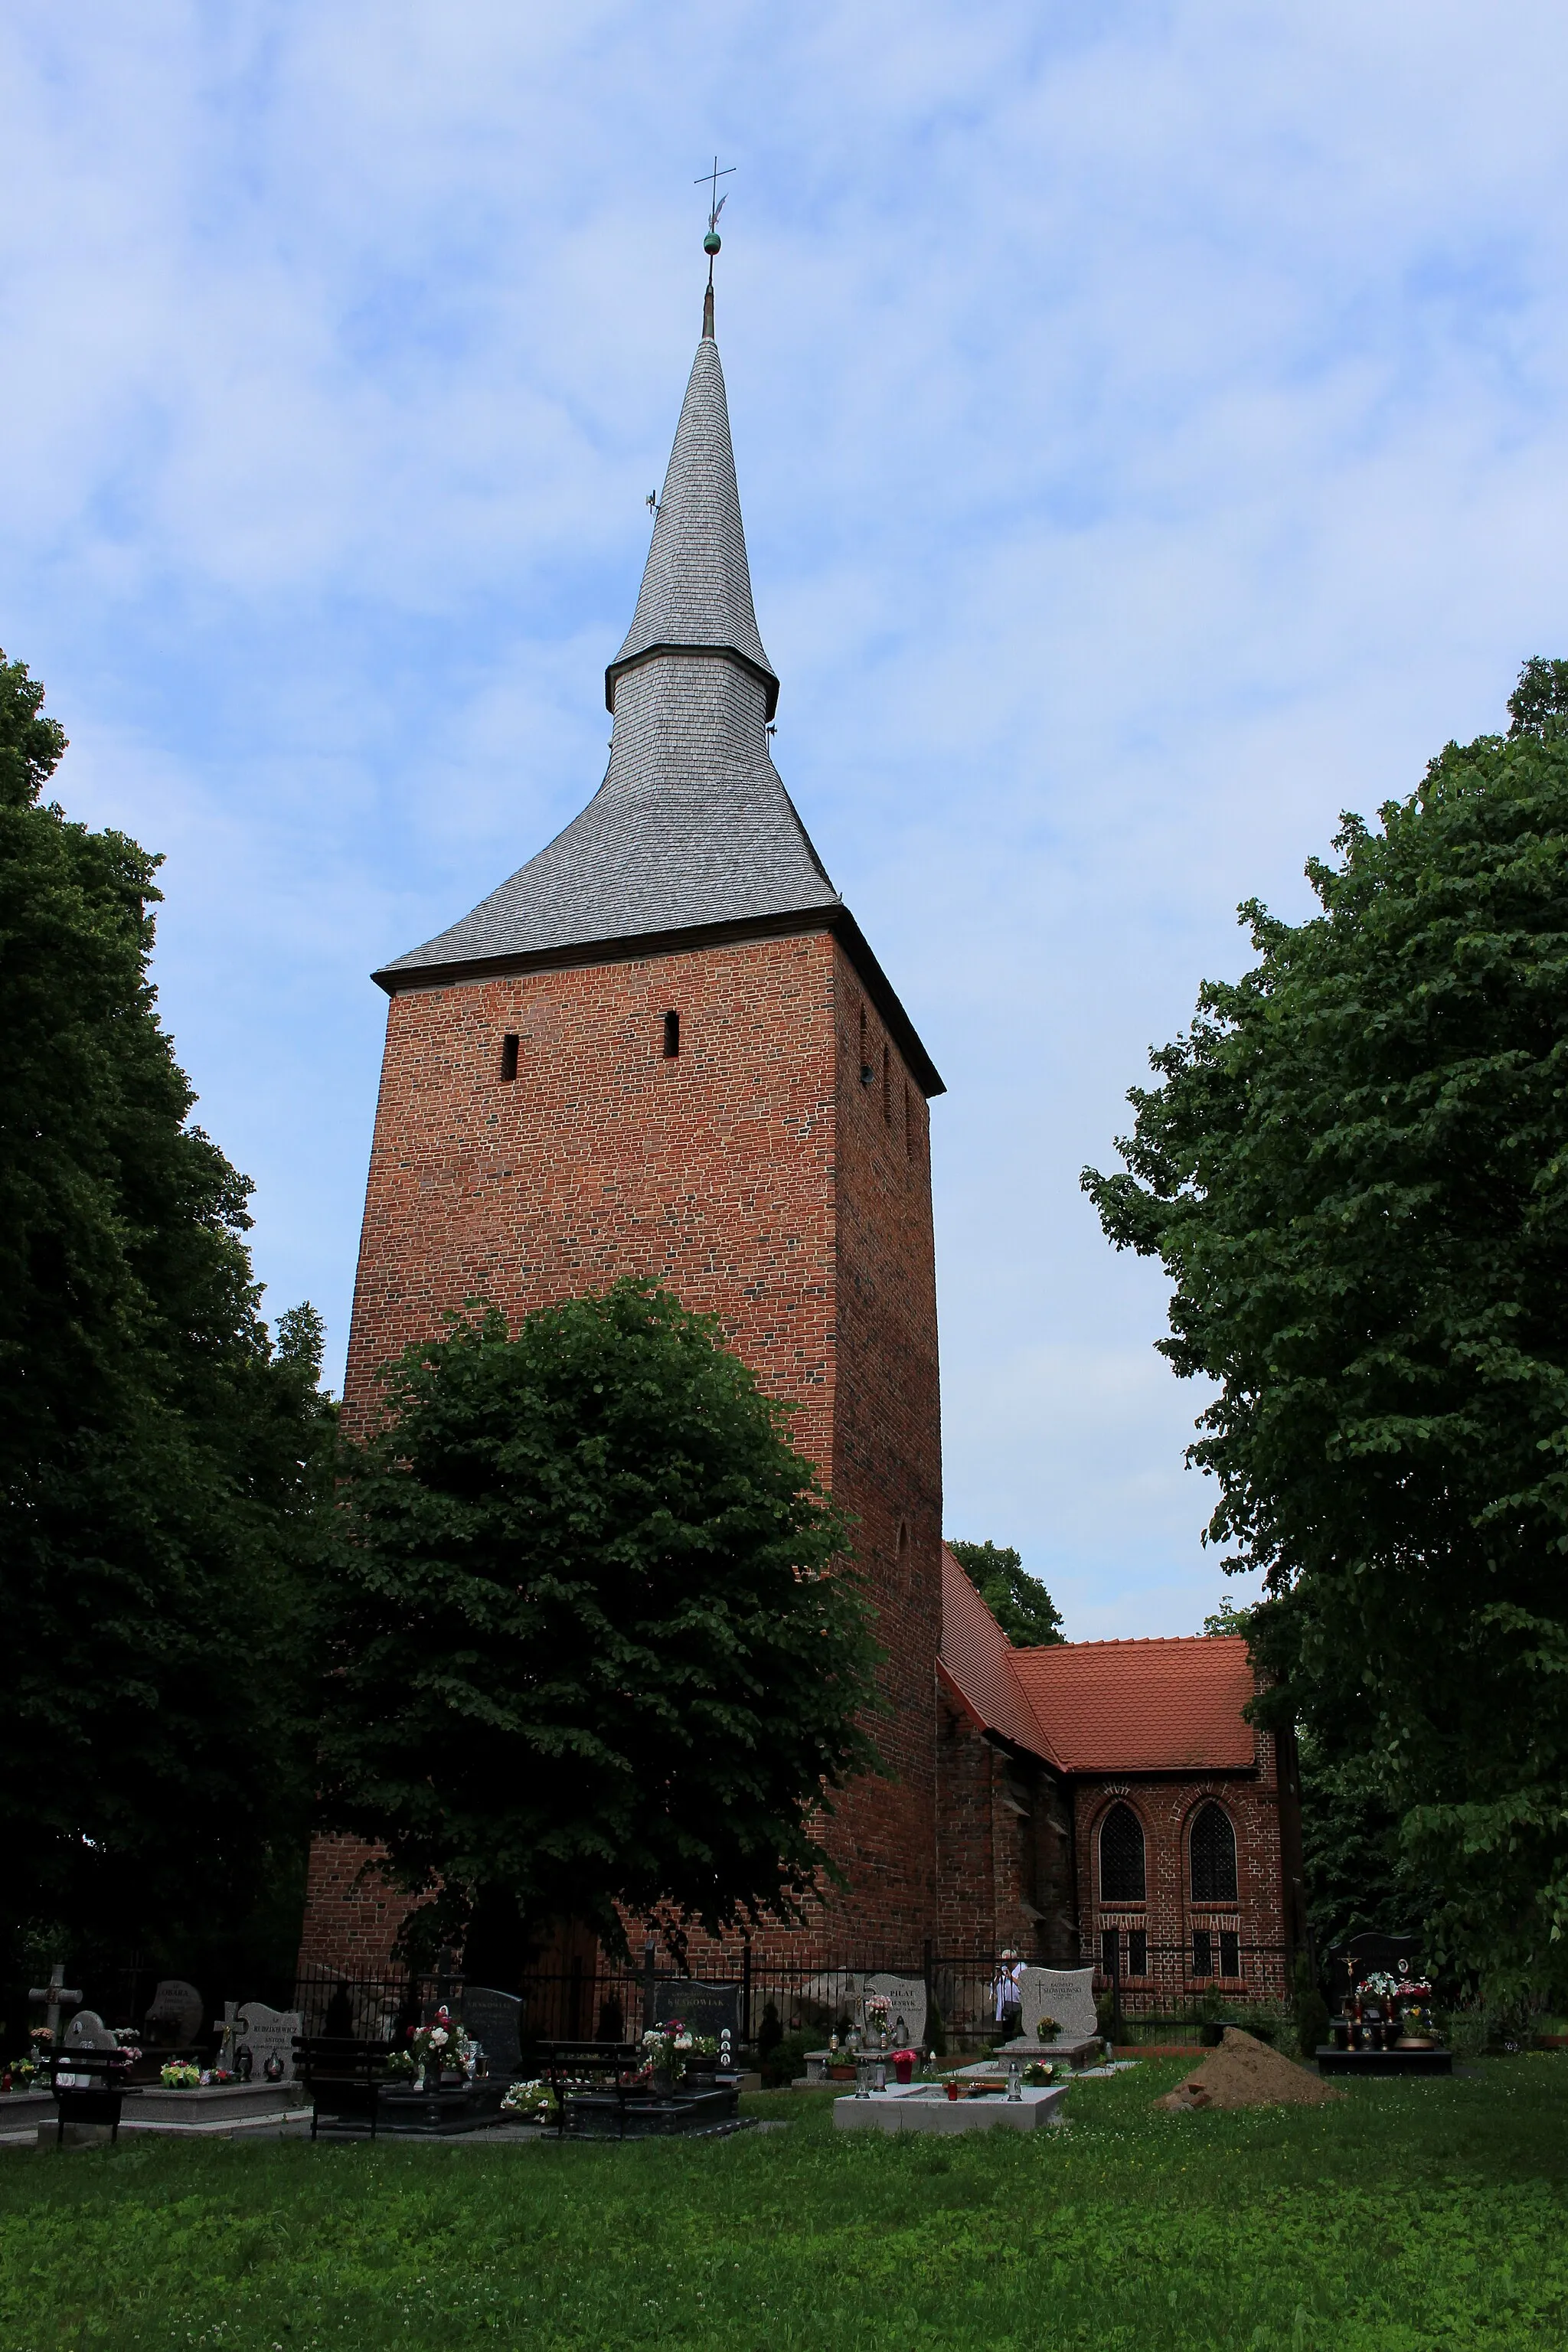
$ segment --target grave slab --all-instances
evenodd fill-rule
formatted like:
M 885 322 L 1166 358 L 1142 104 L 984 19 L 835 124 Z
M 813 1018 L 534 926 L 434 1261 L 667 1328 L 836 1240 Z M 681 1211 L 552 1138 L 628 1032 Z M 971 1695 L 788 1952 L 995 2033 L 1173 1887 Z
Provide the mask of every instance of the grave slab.
M 1025 2086 L 1017 2101 L 997 2094 L 949 2100 L 942 2086 L 928 2084 L 897 2088 L 858 2098 L 852 2094 L 834 2100 L 835 2128 L 869 2130 L 890 2134 L 915 2132 L 940 2135 L 1001 2129 L 1028 2132 L 1062 2124 L 1068 2085 Z
M 1105 2044 L 1100 2036 L 1076 2038 L 1060 2034 L 1047 2043 L 1020 2036 L 996 2046 L 994 2059 L 1047 2060 L 1057 2064 L 1066 2064 L 1077 2070 L 1097 2063 L 1104 2053 Z M 984 2062 L 979 2071 L 987 2071 Z

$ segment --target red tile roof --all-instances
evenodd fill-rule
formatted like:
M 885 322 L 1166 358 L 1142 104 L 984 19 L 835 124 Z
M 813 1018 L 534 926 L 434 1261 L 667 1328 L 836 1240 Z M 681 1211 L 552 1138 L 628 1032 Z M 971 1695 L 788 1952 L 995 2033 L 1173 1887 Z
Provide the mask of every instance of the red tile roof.
M 1245 1639 L 1233 1635 L 1069 1643 L 1016 1651 L 1012 1654 L 1016 1677 L 1066 1769 L 1078 1773 L 1254 1768 L 1257 1761 L 1256 1733 L 1241 1713 L 1256 1689 Z
M 1056 1644 L 1031 1649 L 1013 1649 L 965 1573 L 943 1547 L 942 1664 L 948 1681 L 984 1727 L 1069 1772 L 1103 1773 L 1251 1769 L 1257 1764 L 1256 1734 L 1241 1715 L 1256 1686 L 1244 1638 L 1206 1636 Z
M 1018 1683 L 1015 1661 L 1024 1654 L 1015 1651 L 966 1574 L 944 1546 L 942 1551 L 942 1663 L 959 1693 L 984 1727 L 1053 1762 L 1058 1761 Z

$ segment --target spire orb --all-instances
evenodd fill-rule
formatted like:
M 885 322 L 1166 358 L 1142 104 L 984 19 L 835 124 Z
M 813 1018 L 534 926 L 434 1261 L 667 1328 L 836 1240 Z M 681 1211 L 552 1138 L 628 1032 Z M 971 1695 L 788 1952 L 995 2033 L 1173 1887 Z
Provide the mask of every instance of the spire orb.
M 715 230 L 710 229 L 705 236 L 703 243 L 703 251 L 710 256 L 718 254 L 721 248 L 721 238 Z

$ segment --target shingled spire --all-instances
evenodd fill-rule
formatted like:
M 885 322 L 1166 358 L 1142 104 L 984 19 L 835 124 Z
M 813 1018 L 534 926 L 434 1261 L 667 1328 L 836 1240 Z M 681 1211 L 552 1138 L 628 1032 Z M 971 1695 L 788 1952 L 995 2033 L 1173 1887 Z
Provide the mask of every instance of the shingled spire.
M 731 656 L 763 683 L 766 718 L 772 719 L 779 685 L 763 646 L 756 624 L 737 486 L 723 376 L 714 334 L 711 291 L 705 299 L 704 329 L 690 372 L 635 615 L 621 649 L 606 670 L 606 705 L 615 710 L 616 682 L 637 665 L 666 652 L 700 650 Z
M 614 715 L 610 761 L 603 783 L 580 816 L 461 921 L 374 974 L 389 992 L 413 978 L 467 976 L 536 961 L 588 961 L 626 950 L 630 942 L 668 945 L 737 929 L 831 926 L 856 961 L 929 1094 L 942 1086 L 818 857 L 770 757 L 767 729 L 780 688 L 757 630 L 710 289 L 633 622 L 605 676 L 606 700 Z

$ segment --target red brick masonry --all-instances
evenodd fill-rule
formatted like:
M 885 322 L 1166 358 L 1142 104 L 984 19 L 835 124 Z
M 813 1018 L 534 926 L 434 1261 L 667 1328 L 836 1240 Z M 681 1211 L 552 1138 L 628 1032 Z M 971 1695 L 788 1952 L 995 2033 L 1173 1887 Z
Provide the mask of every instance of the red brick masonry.
M 795 1404 L 794 1439 L 858 1525 L 858 1555 L 877 1604 L 892 1715 L 878 1737 L 898 1777 L 848 1791 L 830 1833 L 854 1895 L 825 1937 L 915 1948 L 936 1930 L 934 1661 L 941 1640 L 941 1484 L 937 1343 L 927 1103 L 841 946 L 826 929 L 396 992 L 390 1005 L 345 1382 L 345 1424 L 362 1430 L 377 1412 L 376 1370 L 471 1296 L 490 1298 L 512 1317 L 635 1272 L 657 1276 L 692 1307 L 712 1311 L 769 1391 Z M 322 1840 L 313 1860 L 301 1958 L 313 1965 L 364 1965 L 371 1925 L 396 1906 L 351 1885 L 364 1857 Z M 665 1055 L 665 1015 L 679 1013 L 679 1054 Z M 516 1078 L 502 1078 L 504 1038 L 517 1037 Z

